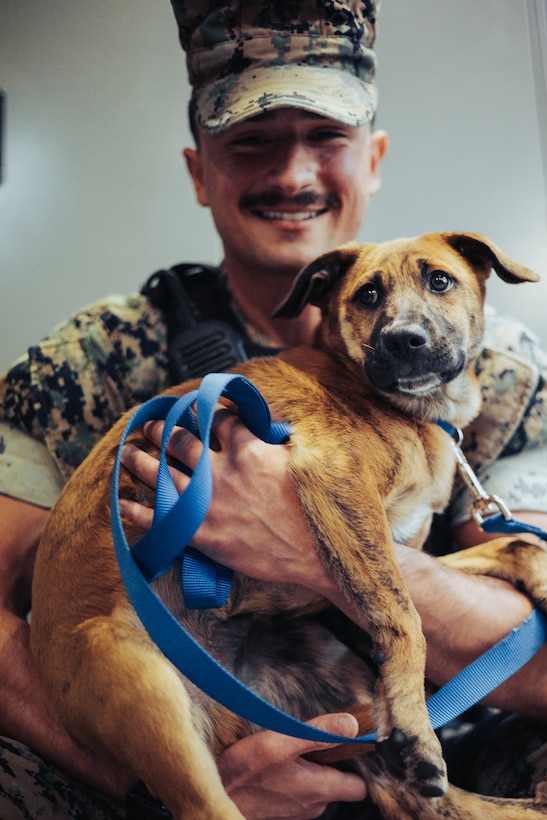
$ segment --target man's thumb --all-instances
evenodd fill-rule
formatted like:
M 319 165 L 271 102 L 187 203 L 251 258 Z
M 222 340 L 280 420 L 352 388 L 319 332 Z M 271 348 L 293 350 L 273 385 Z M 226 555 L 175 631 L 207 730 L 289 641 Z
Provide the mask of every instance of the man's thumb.
M 333 713 L 320 716 L 306 722 L 310 725 L 323 731 L 349 738 L 355 738 L 359 731 L 359 724 L 355 716 L 349 713 Z M 338 745 L 336 742 L 329 743 L 315 742 L 310 743 L 310 750 L 314 749 L 327 748 Z

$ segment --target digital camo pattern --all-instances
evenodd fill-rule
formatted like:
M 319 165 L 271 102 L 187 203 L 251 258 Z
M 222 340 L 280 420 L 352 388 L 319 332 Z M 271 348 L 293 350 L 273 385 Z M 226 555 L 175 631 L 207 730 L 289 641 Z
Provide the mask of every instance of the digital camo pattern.
M 486 321 L 485 345 L 477 365 L 483 401 L 481 414 L 465 431 L 463 448 L 486 493 L 500 496 L 512 511 L 529 510 L 547 512 L 547 460 L 544 449 L 547 442 L 547 357 L 535 336 L 518 320 L 500 315 L 487 308 Z M 453 525 L 459 525 L 470 518 L 471 496 L 464 488 L 460 479 L 456 477 L 449 517 Z
M 197 123 L 208 132 L 217 133 L 236 123 L 274 108 L 289 106 L 303 109 L 353 125 L 360 125 L 371 120 L 377 108 L 375 40 L 378 3 L 373 0 L 239 0 L 227 4 L 197 0 L 172 0 L 181 43 L 186 52 L 189 78 L 194 90 L 193 98 Z
M 126 817 L 123 805 L 105 795 L 71 778 L 46 761 L 39 758 L 24 746 L 8 739 L 0 737 L 0 819 L 8 820 L 122 820 Z
M 11 423 L 45 443 L 66 481 L 95 444 L 127 409 L 146 400 L 168 386 L 168 377 L 166 328 L 161 313 L 141 295 L 127 297 L 112 297 L 109 301 L 96 303 L 56 328 L 47 339 L 30 349 L 28 355 L 15 364 L 0 381 L 0 419 Z M 0 457 L 6 457 L 7 442 Z
M 483 410 L 476 423 L 472 424 L 466 433 L 466 452 L 476 467 L 480 468 L 503 453 L 504 456 L 516 454 L 527 448 L 547 443 L 547 354 L 542 349 L 536 336 L 517 319 L 499 314 L 491 309 L 487 309 L 483 352 L 478 361 L 478 371 L 483 397 Z M 487 445 L 481 444 L 486 438 L 491 442 Z
M 234 60 L 238 43 L 242 40 L 252 41 L 256 37 L 275 34 L 309 34 L 324 39 L 329 37 L 344 36 L 358 45 L 362 43 L 370 49 L 374 46 L 376 31 L 376 21 L 379 2 L 372 0 L 239 0 L 223 5 L 213 0 L 171 0 L 179 31 L 180 42 L 185 51 L 199 50 L 213 46 L 221 41 L 232 42 L 234 46 Z M 234 62 L 233 70 L 241 69 L 241 64 Z M 190 74 L 190 81 L 195 84 L 196 77 Z

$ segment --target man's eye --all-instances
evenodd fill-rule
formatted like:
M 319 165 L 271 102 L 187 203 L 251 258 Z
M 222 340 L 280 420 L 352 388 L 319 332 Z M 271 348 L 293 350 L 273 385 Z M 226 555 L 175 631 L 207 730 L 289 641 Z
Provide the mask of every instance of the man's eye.
M 244 135 L 234 140 L 232 144 L 235 147 L 262 147 L 268 143 L 268 139 L 266 136 L 257 134 L 251 134 L 247 135 Z
M 364 306 L 372 306 L 376 304 L 380 297 L 379 292 L 376 286 L 372 284 L 367 284 L 359 289 L 356 294 L 356 299 L 358 303 Z
M 439 293 L 448 291 L 452 288 L 454 281 L 450 275 L 442 271 L 436 270 L 429 273 L 429 286 L 431 291 Z
M 327 141 L 346 138 L 346 133 L 339 130 L 333 129 L 321 129 L 320 131 L 316 131 L 313 135 L 313 139 L 317 141 Z

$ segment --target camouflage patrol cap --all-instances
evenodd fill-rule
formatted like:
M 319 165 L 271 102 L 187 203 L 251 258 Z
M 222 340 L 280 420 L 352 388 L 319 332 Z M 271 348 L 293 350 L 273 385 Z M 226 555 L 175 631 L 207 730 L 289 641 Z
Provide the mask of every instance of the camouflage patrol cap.
M 172 0 L 182 46 L 186 52 L 190 83 L 193 87 L 193 102 L 197 124 L 208 133 L 217 134 L 229 127 L 266 111 L 282 107 L 300 108 L 351 125 L 361 125 L 371 120 L 376 110 L 377 96 L 375 81 L 376 57 L 373 49 L 379 0 Z

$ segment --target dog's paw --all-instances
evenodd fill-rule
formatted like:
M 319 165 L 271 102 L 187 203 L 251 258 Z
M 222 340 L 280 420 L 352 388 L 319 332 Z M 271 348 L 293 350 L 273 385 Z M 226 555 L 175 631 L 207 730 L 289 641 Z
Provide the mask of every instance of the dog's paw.
M 439 558 L 442 563 L 467 573 L 493 576 L 507 581 L 520 591 L 527 594 L 538 608 L 547 613 L 547 547 L 519 538 L 511 537 L 503 537 Z
M 448 787 L 445 763 L 438 754 L 423 756 L 416 736 L 409 738 L 399 729 L 395 728 L 385 740 L 379 741 L 376 745 L 376 750 L 392 773 L 410 783 L 422 796 L 431 798 L 443 796 Z

